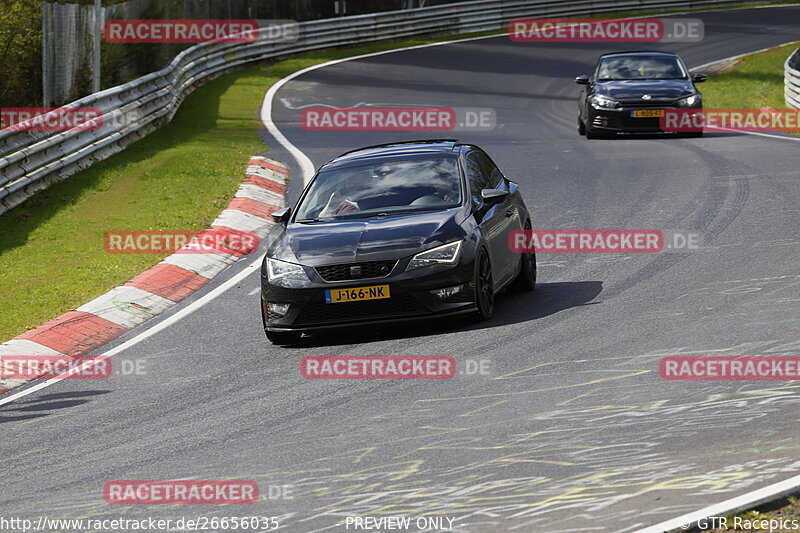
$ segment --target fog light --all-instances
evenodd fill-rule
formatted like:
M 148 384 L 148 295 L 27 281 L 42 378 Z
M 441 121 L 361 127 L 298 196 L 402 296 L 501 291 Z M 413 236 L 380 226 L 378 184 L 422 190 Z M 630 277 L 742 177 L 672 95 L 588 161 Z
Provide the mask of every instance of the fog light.
M 430 291 L 434 295 L 443 300 L 449 299 L 454 297 L 460 294 L 464 288 L 464 284 L 455 286 L 443 288 Z
M 267 308 L 269 313 L 281 316 L 285 316 L 291 304 L 287 303 L 267 303 Z

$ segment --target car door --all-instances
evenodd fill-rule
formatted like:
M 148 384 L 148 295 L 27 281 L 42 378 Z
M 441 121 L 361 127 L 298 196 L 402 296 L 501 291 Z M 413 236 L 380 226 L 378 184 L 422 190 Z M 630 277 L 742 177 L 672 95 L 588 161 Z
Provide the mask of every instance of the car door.
M 506 216 L 507 202 L 500 203 L 487 209 L 481 195 L 481 190 L 492 188 L 489 175 L 481 163 L 480 153 L 475 147 L 467 151 L 465 157 L 465 167 L 468 179 L 473 210 L 489 249 L 492 265 L 494 283 L 495 287 L 502 285 L 507 279 L 508 248 L 506 230 L 509 223 Z
M 502 262 L 503 266 L 502 279 L 506 279 L 514 275 L 520 257 L 508 245 L 512 231 L 522 229 L 522 219 L 519 209 L 519 205 L 515 198 L 509 183 L 492 159 L 483 150 L 477 150 L 476 155 L 482 167 L 489 178 L 489 188 L 504 190 L 510 194 L 505 201 L 497 206 L 499 212 L 502 216 L 502 222 L 499 229 L 502 235 L 502 240 L 498 254 L 502 254 Z
M 581 87 L 579 98 L 579 112 L 580 120 L 588 125 L 589 115 L 589 97 L 593 94 L 597 68 L 597 65 L 589 76 L 588 84 Z

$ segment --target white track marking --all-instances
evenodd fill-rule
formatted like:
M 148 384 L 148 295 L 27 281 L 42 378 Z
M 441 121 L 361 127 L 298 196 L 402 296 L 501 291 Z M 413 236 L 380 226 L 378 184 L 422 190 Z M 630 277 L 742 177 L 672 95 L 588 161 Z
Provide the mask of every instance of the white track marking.
M 725 128 L 717 128 L 736 133 L 740 133 L 750 135 L 759 136 L 777 139 L 788 141 L 800 142 L 800 136 L 779 135 L 759 132 L 740 131 L 740 130 Z
M 251 274 L 258 271 L 262 259 L 260 255 L 241 271 L 200 298 L 161 322 L 110 350 L 104 353 L 102 357 L 110 357 L 136 345 L 171 326 L 199 309 L 219 296 Z M 31 387 L 16 393 L 6 398 L 0 399 L 0 406 L 7 404 L 58 382 L 65 378 L 57 377 L 43 381 Z M 74 368 L 69 372 L 77 372 L 93 364 L 92 360 L 88 361 Z
M 308 184 L 315 172 L 314 165 L 306 154 L 289 141 L 272 120 L 273 101 L 277 91 L 290 81 L 306 73 L 325 67 L 345 62 L 384 55 L 392 53 L 438 46 L 508 36 L 504 33 L 474 37 L 412 46 L 359 55 L 330 61 L 308 67 L 299 71 L 295 72 L 273 84 L 266 93 L 261 110 L 261 119 L 266 128 L 279 144 L 287 150 L 297 162 L 301 170 L 304 185 Z M 717 60 L 703 64 L 690 70 L 696 70 L 718 62 L 734 59 L 768 50 L 796 42 L 791 41 L 781 45 Z M 795 138 L 752 132 L 740 132 L 749 134 L 788 140 L 800 140 Z M 684 13 L 668 13 L 659 15 L 647 15 L 651 17 L 686 14 Z M 298 109 L 308 106 L 291 107 L 291 109 Z M 800 4 L 787 4 L 786 7 L 795 6 Z M 633 19 L 642 17 L 628 17 L 625 19 Z M 764 8 L 773 6 L 759 6 Z
M 297 161 L 303 174 L 306 185 L 315 172 L 313 164 L 308 157 L 285 137 L 272 120 L 273 99 L 278 90 L 287 82 L 305 73 L 324 67 L 348 61 L 377 56 L 395 52 L 505 36 L 505 34 L 499 34 L 420 45 L 349 57 L 312 66 L 294 73 L 280 80 L 270 87 L 265 96 L 261 112 L 262 121 L 271 134 Z M 786 493 L 800 486 L 800 475 L 782 482 L 750 492 L 735 498 L 639 531 L 638 533 L 662 533 L 671 529 L 677 529 L 693 520 L 711 516 L 715 513 L 724 514 L 735 508 L 744 509 Z M 110 350 L 105 355 L 110 357 L 130 348 L 183 319 L 216 298 L 253 272 L 258 270 L 262 259 L 259 257 L 237 274 L 199 299 L 158 324 Z M 63 380 L 57 376 L 0 400 L 0 406 L 4 405 Z M 800 142 L 798 138 L 752 132 L 743 132 L 748 134 Z M 87 361 L 81 368 L 92 363 Z
M 688 524 L 696 526 L 699 519 L 715 516 L 723 516 L 745 510 L 760 504 L 788 494 L 795 490 L 800 484 L 800 475 L 788 479 L 725 501 L 659 524 L 637 531 L 637 533 L 662 533 L 671 531 L 691 529 L 688 527 L 682 527 Z
M 507 34 L 497 34 L 446 41 L 412 46 L 359 55 L 330 61 L 309 67 L 293 73 L 272 85 L 266 93 L 261 110 L 261 119 L 266 128 L 279 144 L 291 154 L 297 162 L 301 170 L 304 185 L 308 184 L 315 172 L 315 167 L 306 154 L 289 141 L 286 137 L 277 127 L 272 118 L 273 101 L 276 92 L 288 82 L 306 73 L 325 67 L 345 62 L 384 55 L 391 53 L 451 44 L 492 38 L 505 37 Z
M 344 62 L 378 56 L 390 53 L 482 39 L 502 37 L 506 34 L 497 34 L 414 46 L 355 56 L 331 61 L 312 66 L 289 75 L 271 86 L 265 97 L 261 112 L 262 122 L 275 139 L 294 157 L 301 169 L 305 186 L 315 174 L 314 165 L 305 153 L 290 142 L 277 127 L 272 119 L 273 99 L 278 90 L 286 83 L 308 72 Z M 662 533 L 670 528 L 675 529 L 686 523 L 718 513 L 722 514 L 733 505 L 738 505 L 740 509 L 751 507 L 759 501 L 765 501 L 800 485 L 800 475 L 786 481 L 751 492 L 727 501 L 646 529 L 641 530 L 636 533 Z M 791 141 L 800 141 L 800 137 L 785 136 L 754 132 L 739 132 L 753 135 Z M 712 63 L 737 58 L 747 54 L 743 54 L 703 64 L 691 70 L 703 68 Z M 770 47 L 753 53 L 767 50 L 775 47 Z
M 702 69 L 706 68 L 714 64 L 737 59 L 764 52 L 784 46 L 796 43 L 796 39 L 795 41 L 791 41 L 781 44 L 769 47 L 754 51 L 732 56 L 717 60 L 711 61 L 690 69 L 690 71 L 698 71 Z
M 270 87 L 265 96 L 261 112 L 262 121 L 276 140 L 289 151 L 298 162 L 304 177 L 305 184 L 314 175 L 314 165 L 305 154 L 288 141 L 271 119 L 273 96 L 284 84 L 302 74 L 322 67 L 347 61 L 382 55 L 393 52 L 489 38 L 502 37 L 504 34 L 497 34 L 421 45 L 349 57 L 312 66 L 292 74 L 280 80 Z M 105 353 L 103 357 L 111 357 L 143 341 L 183 319 L 219 296 L 253 272 L 258 271 L 262 258 L 260 257 L 246 266 L 242 271 L 212 290 L 207 294 L 163 321 L 135 336 Z M 65 378 L 58 376 L 39 383 L 0 400 L 0 406 L 7 404 L 61 381 Z M 87 361 L 67 372 L 78 372 L 93 364 L 92 361 Z M 227 209 L 212 224 L 223 225 Z M 240 218 L 239 211 L 234 214 Z
M 691 68 L 690 71 L 699 71 L 711 65 L 722 62 L 741 58 L 778 48 L 799 42 L 795 40 L 774 46 L 765 48 L 752 52 L 737 55 L 705 63 L 696 67 Z M 740 131 L 740 130 L 725 128 L 719 128 L 717 129 L 733 132 L 778 139 L 797 142 L 800 141 L 800 137 L 788 135 L 781 135 L 758 132 Z M 786 6 L 796 6 L 800 4 L 789 4 Z M 775 7 L 773 6 L 759 6 L 762 7 Z

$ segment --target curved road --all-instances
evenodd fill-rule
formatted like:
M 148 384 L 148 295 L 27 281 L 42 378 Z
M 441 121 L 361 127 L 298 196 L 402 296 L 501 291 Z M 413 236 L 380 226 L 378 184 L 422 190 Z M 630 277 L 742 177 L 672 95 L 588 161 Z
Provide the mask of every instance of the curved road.
M 316 104 L 351 106 L 359 103 L 494 108 L 498 127 L 492 132 L 460 132 L 460 139 L 484 146 L 509 177 L 519 182 L 537 228 L 653 228 L 701 236 L 698 250 L 635 255 L 539 255 L 539 284 L 535 295 L 500 295 L 495 318 L 483 324 L 450 323 L 325 336 L 289 350 L 269 346 L 260 328 L 256 273 L 185 318 L 114 357 L 115 365 L 142 360 L 145 374 L 62 382 L 0 407 L 2 426 L 0 516 L 35 518 L 179 518 L 183 516 L 280 516 L 284 531 L 342 531 L 344 516 L 443 516 L 455 519 L 453 532 L 538 531 L 633 531 L 795 475 L 800 465 L 800 388 L 796 382 L 666 382 L 658 376 L 658 360 L 666 354 L 797 355 L 800 350 L 799 140 L 740 134 L 713 134 L 700 139 L 643 138 L 588 141 L 576 135 L 576 74 L 587 73 L 600 53 L 631 45 L 521 44 L 494 37 L 343 62 L 302 75 L 278 90 L 274 111 L 276 126 L 317 165 L 353 147 L 410 138 L 401 133 L 307 132 L 298 126 L 299 108 Z M 679 52 L 690 66 L 798 39 L 800 6 L 692 14 L 706 21 L 705 42 L 654 46 Z M 309 381 L 298 374 L 302 355 L 450 354 L 463 366 L 483 362 L 487 373 L 424 381 Z M 102 487 L 109 479 L 256 479 L 266 497 L 253 506 L 112 506 L 103 502 Z M 269 498 L 268 487 L 291 485 L 291 498 Z M 195 297 L 194 301 L 245 267 L 238 265 Z M 294 163 L 269 137 L 273 156 Z M 300 179 L 294 179 L 291 195 L 297 197 Z M 140 328 L 111 346 L 142 333 Z

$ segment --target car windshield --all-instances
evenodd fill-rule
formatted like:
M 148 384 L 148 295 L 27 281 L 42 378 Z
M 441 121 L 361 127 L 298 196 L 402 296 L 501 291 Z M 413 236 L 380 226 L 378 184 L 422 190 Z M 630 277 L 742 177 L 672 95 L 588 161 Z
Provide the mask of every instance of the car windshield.
M 296 221 L 336 220 L 346 218 L 358 218 L 455 207 L 461 205 L 461 181 L 455 157 L 420 159 L 382 162 L 335 169 L 320 172 L 298 209 Z
M 676 57 L 664 56 L 616 56 L 602 59 L 597 70 L 597 81 L 624 80 L 665 79 L 687 79 L 688 75 L 680 60 Z

